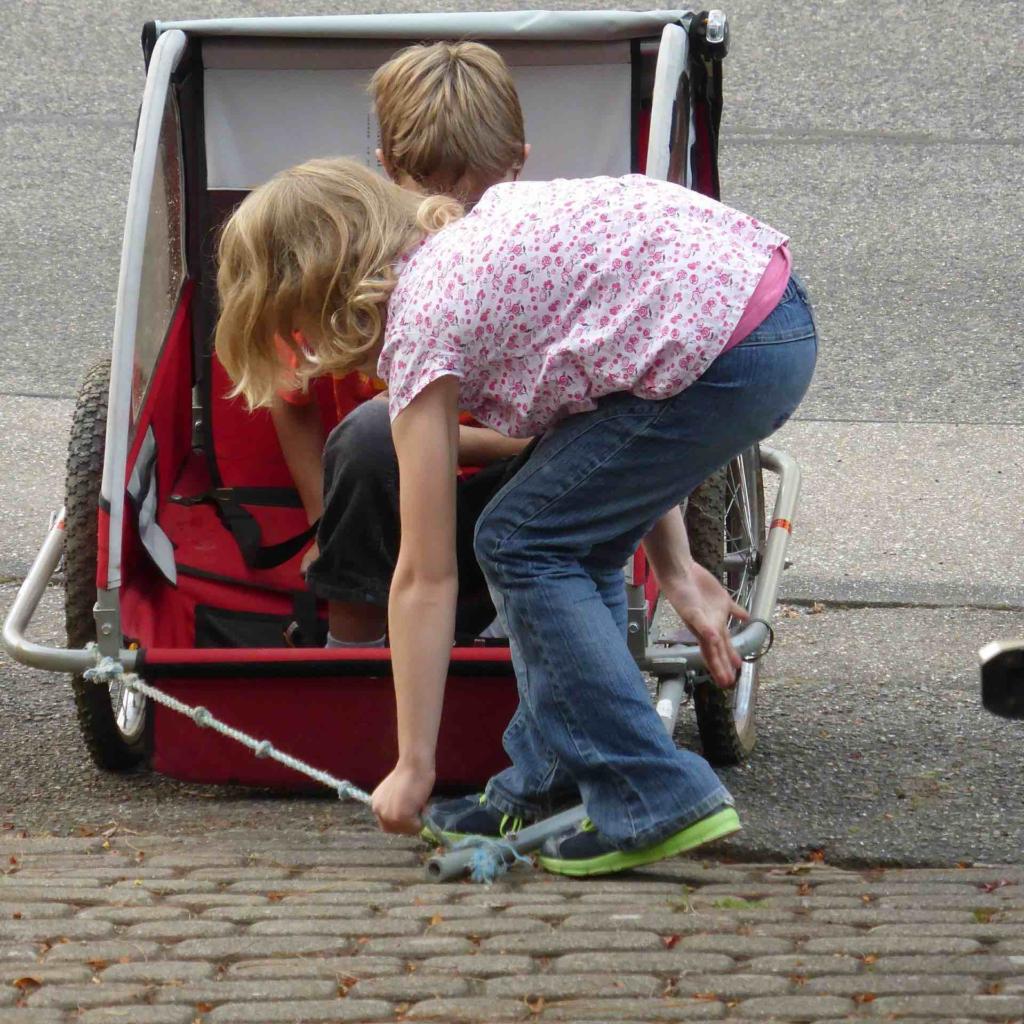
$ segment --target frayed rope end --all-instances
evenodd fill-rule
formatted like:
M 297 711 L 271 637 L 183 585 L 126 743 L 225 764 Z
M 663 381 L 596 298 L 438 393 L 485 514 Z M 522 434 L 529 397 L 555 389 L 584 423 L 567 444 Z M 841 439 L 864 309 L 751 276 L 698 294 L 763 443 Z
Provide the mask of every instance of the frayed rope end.
M 474 882 L 487 885 L 491 884 L 499 877 L 507 872 L 512 865 L 518 863 L 532 864 L 529 858 L 519 853 L 508 841 L 491 839 L 483 836 L 469 836 L 452 845 L 451 850 L 471 848 L 472 852 L 468 867 L 470 879 Z

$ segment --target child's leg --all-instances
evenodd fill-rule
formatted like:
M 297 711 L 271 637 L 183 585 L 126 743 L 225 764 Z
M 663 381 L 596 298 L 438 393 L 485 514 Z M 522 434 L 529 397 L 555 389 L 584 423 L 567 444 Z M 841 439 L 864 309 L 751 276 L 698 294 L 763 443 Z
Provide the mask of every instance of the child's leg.
M 536 724 L 531 722 L 528 706 L 521 701 L 503 737 L 505 747 L 513 763 L 488 790 L 498 793 L 503 814 L 528 822 L 553 813 L 560 807 L 579 801 L 579 787 L 553 751 L 546 745 Z M 618 631 L 625 637 L 627 626 L 627 607 L 622 564 L 606 570 L 592 569 L 591 578 Z M 522 664 L 522 656 L 514 636 L 507 635 L 514 665 Z M 502 594 L 495 590 L 491 594 L 503 627 L 508 634 L 504 619 Z
M 324 509 L 318 533 L 319 556 L 308 568 L 306 578 L 312 592 L 328 601 L 330 634 L 341 642 L 374 642 L 385 634 L 387 599 L 399 544 L 398 470 L 385 401 L 369 401 L 353 410 L 331 433 L 324 448 Z
M 478 528 L 477 552 L 493 590 L 499 591 L 511 635 L 522 708 L 517 731 L 505 739 L 515 767 L 490 780 L 488 798 L 498 809 L 516 809 L 531 801 L 556 764 L 579 784 L 590 816 L 601 833 L 619 849 L 648 847 L 713 811 L 731 798 L 704 760 L 692 753 L 675 749 L 653 709 L 642 678 L 627 648 L 618 618 L 606 605 L 595 579 L 613 573 L 625 562 L 652 522 L 732 456 L 773 431 L 792 413 L 808 385 L 816 351 L 813 330 L 804 314 L 803 330 L 759 332 L 717 361 L 697 383 L 672 400 L 652 403 L 619 394 L 603 401 L 599 410 L 567 419 L 544 439 L 528 464 L 486 510 Z
M 386 401 L 373 400 L 356 407 L 331 433 L 323 450 L 324 508 L 317 537 L 320 554 L 307 569 L 306 580 L 314 595 L 328 602 L 330 636 L 339 642 L 352 644 L 382 640 L 386 630 L 388 593 L 399 550 L 398 468 Z M 461 483 L 458 491 L 460 602 L 456 624 L 460 634 L 473 635 L 493 620 L 493 611 L 472 548 L 472 529 L 480 510 L 494 490 L 494 483 L 488 491 L 487 479 L 500 480 L 501 467 L 495 464 L 468 485 Z

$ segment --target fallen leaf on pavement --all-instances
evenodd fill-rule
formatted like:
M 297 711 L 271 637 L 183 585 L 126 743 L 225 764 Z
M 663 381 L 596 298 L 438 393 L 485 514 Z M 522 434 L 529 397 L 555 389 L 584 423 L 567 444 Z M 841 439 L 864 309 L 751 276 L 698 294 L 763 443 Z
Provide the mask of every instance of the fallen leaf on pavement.
M 1006 879 L 999 879 L 1001 880 L 980 884 L 979 887 L 984 893 L 991 893 L 1000 888 L 1015 885 L 1013 881 Z
M 27 994 L 35 991 L 42 986 L 42 981 L 34 977 L 26 976 L 17 979 L 11 983 L 16 988 L 24 994 Z

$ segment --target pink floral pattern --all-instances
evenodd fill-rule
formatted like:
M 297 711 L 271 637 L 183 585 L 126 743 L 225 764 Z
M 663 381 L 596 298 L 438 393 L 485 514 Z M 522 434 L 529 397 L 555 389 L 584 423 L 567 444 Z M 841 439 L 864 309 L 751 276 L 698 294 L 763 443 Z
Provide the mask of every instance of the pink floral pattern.
M 591 410 L 600 396 L 624 390 L 652 400 L 673 396 L 693 383 L 727 344 L 773 253 L 787 237 L 751 217 L 681 187 L 636 176 L 501 184 L 490 189 L 470 214 L 430 238 L 398 261 L 399 280 L 391 298 L 379 373 L 389 384 L 392 419 L 432 381 L 450 374 L 460 378 L 460 407 L 503 434 L 521 437 L 539 434 L 566 415 Z

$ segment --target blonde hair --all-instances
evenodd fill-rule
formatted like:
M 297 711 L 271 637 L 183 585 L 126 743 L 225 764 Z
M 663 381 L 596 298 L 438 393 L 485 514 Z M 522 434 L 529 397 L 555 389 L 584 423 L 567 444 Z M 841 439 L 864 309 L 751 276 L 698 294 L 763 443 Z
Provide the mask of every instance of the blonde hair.
M 369 86 L 380 129 L 380 145 L 386 163 L 397 173 L 404 173 L 427 190 L 460 195 L 496 182 L 524 162 L 524 121 L 518 95 L 507 65 L 497 51 L 479 43 L 464 41 L 414 45 L 401 51 L 374 73 Z
M 366 362 L 383 337 L 384 308 L 397 280 L 392 264 L 401 253 L 426 233 L 432 233 L 463 214 L 458 202 L 442 196 L 424 198 L 402 189 L 350 158 L 313 160 L 285 171 L 251 192 L 226 222 L 219 241 L 217 283 L 221 309 L 215 336 L 216 353 L 234 384 L 233 395 L 242 395 L 250 408 L 269 406 L 280 387 L 306 386 L 310 378 L 322 374 L 345 375 Z M 283 360 L 275 336 L 294 351 L 294 368 Z M 306 335 L 304 345 L 292 340 L 296 330 Z

